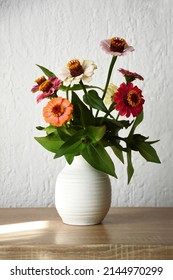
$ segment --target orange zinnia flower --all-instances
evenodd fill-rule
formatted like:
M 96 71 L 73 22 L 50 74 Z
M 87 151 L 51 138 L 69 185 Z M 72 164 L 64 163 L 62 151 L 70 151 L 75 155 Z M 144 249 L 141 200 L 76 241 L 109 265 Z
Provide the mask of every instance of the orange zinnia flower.
M 72 119 L 73 106 L 66 98 L 58 97 L 56 98 L 52 98 L 43 109 L 43 115 L 46 122 L 58 127 L 59 127 L 66 123 L 68 120 Z

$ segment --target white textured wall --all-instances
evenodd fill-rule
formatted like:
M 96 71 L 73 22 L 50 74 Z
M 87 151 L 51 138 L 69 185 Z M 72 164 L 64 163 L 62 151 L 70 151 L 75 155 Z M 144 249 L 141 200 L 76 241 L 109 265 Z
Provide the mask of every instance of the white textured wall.
M 0 106 L 0 207 L 23 207 L 54 206 L 54 188 L 56 176 L 63 167 L 65 162 L 63 159 L 53 161 L 53 155 L 42 148 L 32 137 L 41 135 L 34 127 L 45 124 L 41 114 L 44 102 L 37 105 L 35 101 L 35 96 L 30 92 L 34 79 L 40 76 L 41 72 L 34 64 L 41 64 L 55 72 L 70 59 L 75 57 L 94 60 L 98 67 L 94 77 L 94 82 L 103 86 L 105 81 L 105 76 L 111 57 L 102 52 L 99 46 L 100 40 L 114 36 L 120 36 L 124 38 L 135 47 L 136 51 L 127 56 L 118 59 L 116 67 L 122 67 L 138 72 L 144 76 L 143 93 L 146 101 L 144 109 L 145 119 L 138 131 L 148 135 L 153 139 L 162 139 L 155 146 L 162 161 L 161 165 L 147 163 L 138 155 L 134 155 L 135 174 L 130 185 L 127 185 L 126 168 L 120 163 L 116 161 L 116 168 L 119 176 L 119 180 L 112 180 L 113 190 L 113 206 L 173 206 L 173 143 L 172 139 L 173 103 L 173 86 L 172 82 L 173 68 L 173 38 L 172 34 L 173 0 L 57 0 L 0 0 Z M 115 70 L 112 81 L 119 81 L 119 75 Z

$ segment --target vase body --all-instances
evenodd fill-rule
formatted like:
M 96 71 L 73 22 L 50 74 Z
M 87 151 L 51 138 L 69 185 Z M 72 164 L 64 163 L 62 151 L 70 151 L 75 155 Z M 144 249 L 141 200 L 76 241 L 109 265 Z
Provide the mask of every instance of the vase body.
M 67 164 L 58 176 L 56 181 L 55 198 L 55 205 L 58 212 L 62 220 L 65 224 L 78 225 L 92 225 L 101 223 L 108 211 L 110 207 L 111 201 L 111 185 L 110 180 L 108 175 L 97 170 L 88 164 L 81 156 L 77 156 L 71 165 Z

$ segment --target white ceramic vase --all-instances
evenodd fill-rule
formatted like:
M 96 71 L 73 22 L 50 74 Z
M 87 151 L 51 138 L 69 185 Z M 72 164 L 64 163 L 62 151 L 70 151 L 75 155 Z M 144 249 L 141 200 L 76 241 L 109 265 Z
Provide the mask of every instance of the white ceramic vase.
M 104 173 L 97 170 L 88 164 L 82 156 L 77 156 L 71 165 L 67 164 L 58 176 L 56 181 L 55 198 L 55 205 L 58 212 L 62 220 L 65 224 L 78 225 L 92 225 L 101 223 L 104 218 L 108 212 L 111 202 L 111 185 L 110 180 L 108 175 Z

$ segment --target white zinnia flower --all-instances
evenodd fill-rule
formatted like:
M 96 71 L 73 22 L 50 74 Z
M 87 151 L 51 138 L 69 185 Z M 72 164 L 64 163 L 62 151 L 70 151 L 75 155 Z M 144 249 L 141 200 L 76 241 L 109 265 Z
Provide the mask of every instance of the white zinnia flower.
M 118 88 L 115 84 L 111 83 L 110 83 L 107 89 L 106 94 L 104 100 L 105 104 L 109 105 L 110 104 L 114 101 L 113 100 L 114 95 Z
M 68 62 L 67 66 L 62 69 L 58 76 L 63 82 L 63 85 L 67 86 L 79 83 L 81 79 L 82 80 L 86 82 L 90 82 L 94 73 L 94 70 L 98 68 L 97 67 L 94 63 L 94 62 L 90 60 L 86 60 L 80 61 L 77 59 L 73 59 Z

